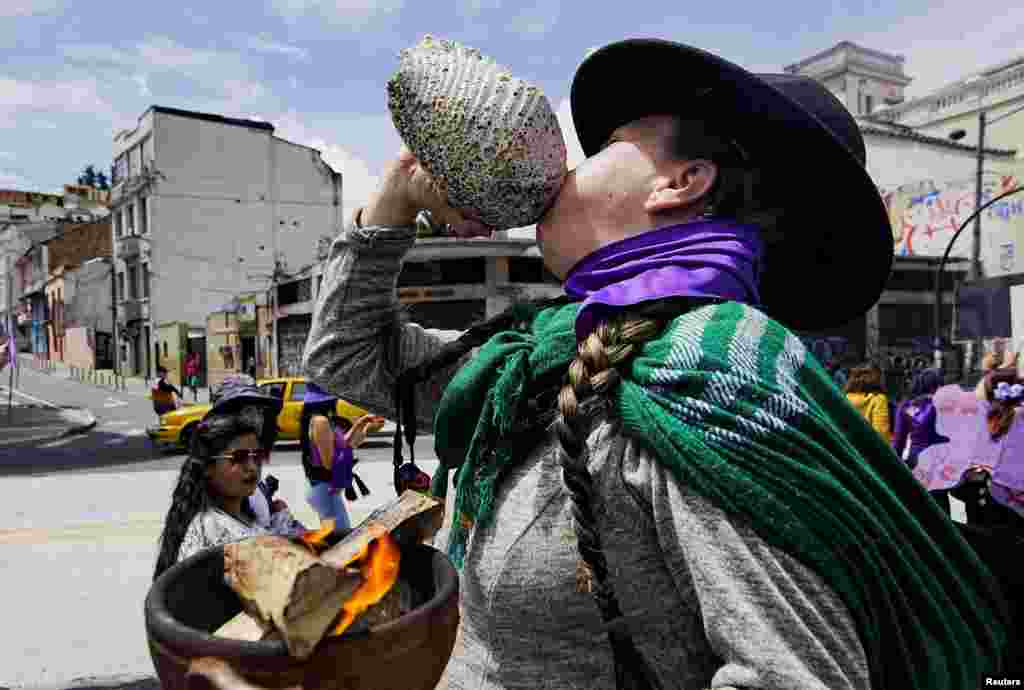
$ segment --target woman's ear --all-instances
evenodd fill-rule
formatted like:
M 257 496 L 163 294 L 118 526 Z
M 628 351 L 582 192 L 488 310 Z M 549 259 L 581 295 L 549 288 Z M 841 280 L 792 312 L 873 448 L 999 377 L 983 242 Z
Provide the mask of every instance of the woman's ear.
M 654 178 L 651 193 L 644 204 L 645 211 L 650 214 L 679 210 L 696 206 L 703 200 L 705 205 L 716 180 L 718 171 L 716 164 L 709 160 L 697 159 L 673 164 L 668 175 L 661 175 Z

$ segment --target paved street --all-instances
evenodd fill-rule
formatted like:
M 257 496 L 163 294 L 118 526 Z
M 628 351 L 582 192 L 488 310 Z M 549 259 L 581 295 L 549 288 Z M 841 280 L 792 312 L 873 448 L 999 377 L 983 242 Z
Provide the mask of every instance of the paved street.
M 68 687 L 112 682 L 108 679 L 152 676 L 153 671 L 146 644 L 142 608 L 151 577 L 156 543 L 183 454 L 160 454 L 150 449 L 142 430 L 155 419 L 148 400 L 138 395 L 109 392 L 26 369 L 22 373 L 22 391 L 55 404 L 85 406 L 93 410 L 99 422 L 91 433 L 28 449 L 0 449 L 0 567 L 5 577 L 4 617 L 7 622 L 0 634 L 3 661 L 0 665 L 0 687 Z M 360 474 L 373 493 L 349 505 L 354 523 L 391 497 L 391 441 L 378 437 L 360 451 Z M 277 447 L 266 472 L 280 478 L 279 494 L 306 525 L 316 525 L 316 516 L 304 502 L 304 482 L 296 443 Z M 426 471 L 433 472 L 437 465 L 430 436 L 418 440 L 417 457 Z

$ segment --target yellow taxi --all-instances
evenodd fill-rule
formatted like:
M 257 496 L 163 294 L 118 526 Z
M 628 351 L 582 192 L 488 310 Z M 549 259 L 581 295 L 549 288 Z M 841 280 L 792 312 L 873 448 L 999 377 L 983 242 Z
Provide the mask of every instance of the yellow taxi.
M 300 424 L 306 387 L 305 379 L 292 377 L 262 380 L 256 383 L 261 392 L 282 399 L 284 404 L 277 420 L 279 432 L 277 441 L 298 441 Z M 161 415 L 159 419 L 159 425 L 148 428 L 147 435 L 157 448 L 189 448 L 193 430 L 211 408 L 210 404 L 184 404 L 181 408 Z M 337 414 L 345 421 L 350 424 L 367 413 L 364 409 L 339 399 L 337 403 Z M 369 426 L 368 431 L 372 433 L 380 431 L 384 425 L 382 421 Z

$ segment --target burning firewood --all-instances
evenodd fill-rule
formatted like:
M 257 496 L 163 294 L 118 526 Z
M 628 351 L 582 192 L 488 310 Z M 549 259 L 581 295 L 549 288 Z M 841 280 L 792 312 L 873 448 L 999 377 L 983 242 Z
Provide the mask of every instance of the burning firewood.
M 324 635 L 336 636 L 348 631 L 360 631 L 394 619 L 410 609 L 412 594 L 397 579 L 400 566 L 400 548 L 432 539 L 442 523 L 444 506 L 440 501 L 413 491 L 406 491 L 403 495 L 375 511 L 337 544 L 324 550 L 333 525 L 308 533 L 297 543 L 290 544 L 309 559 L 338 573 L 345 587 L 330 589 L 317 600 L 316 595 L 302 592 L 294 610 L 303 612 L 301 628 L 291 624 L 291 630 L 283 630 L 275 618 L 259 614 L 260 606 L 250 602 L 242 612 L 215 632 L 216 636 L 239 640 L 259 640 L 281 635 L 294 656 L 305 659 Z M 268 584 L 253 594 L 265 598 L 261 605 L 266 608 L 272 600 L 277 606 L 290 595 L 290 588 L 297 578 L 274 562 L 272 552 L 264 548 L 251 548 L 242 553 L 235 547 L 234 552 L 259 561 L 259 565 L 250 565 L 265 574 Z M 240 544 L 252 543 L 260 539 L 281 539 L 258 537 Z M 229 563 L 225 546 L 226 574 Z M 247 597 L 235 588 L 245 603 Z
M 337 610 L 363 585 L 363 579 L 356 569 L 340 569 L 327 564 L 301 546 L 285 538 L 273 536 L 261 536 L 224 546 L 225 579 L 240 598 L 245 611 L 259 622 L 262 629 L 272 628 L 281 634 L 292 656 L 302 659 L 307 658 L 334 620 Z

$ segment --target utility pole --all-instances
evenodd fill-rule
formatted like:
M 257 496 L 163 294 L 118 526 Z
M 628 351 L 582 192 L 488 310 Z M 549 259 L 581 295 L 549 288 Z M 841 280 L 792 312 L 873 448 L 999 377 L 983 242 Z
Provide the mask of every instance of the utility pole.
M 978 134 L 976 154 L 976 168 L 975 209 L 980 209 L 983 202 L 983 173 L 985 150 L 985 139 L 987 119 L 986 112 L 982 108 L 979 112 L 978 125 Z M 975 281 L 981 278 L 981 215 L 980 212 L 975 218 L 973 226 L 972 249 L 969 270 L 969 281 Z M 972 372 L 976 370 L 982 347 L 982 340 L 980 336 L 973 339 L 968 348 L 965 366 L 965 372 Z
M 15 358 L 18 356 L 16 335 L 14 330 L 13 305 L 12 297 L 13 287 L 13 282 L 11 274 L 11 257 L 9 252 L 5 251 L 4 257 L 5 261 L 5 289 L 7 296 L 7 310 L 5 330 L 9 331 L 8 335 L 9 361 L 8 365 L 10 369 L 9 377 L 8 424 L 12 423 L 13 407 L 14 372 L 17 365 Z
M 271 281 L 271 297 L 272 343 L 272 375 L 277 378 L 280 374 L 279 369 L 279 339 L 278 316 L 278 278 L 280 267 L 279 259 L 275 256 L 273 273 Z
M 111 282 L 111 301 L 112 329 L 113 369 L 115 376 L 120 376 L 118 343 L 117 332 L 118 327 L 117 318 L 117 301 L 116 278 L 116 262 L 112 255 L 109 259 Z

